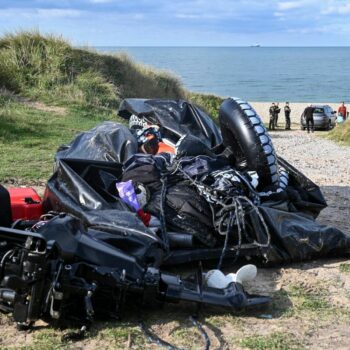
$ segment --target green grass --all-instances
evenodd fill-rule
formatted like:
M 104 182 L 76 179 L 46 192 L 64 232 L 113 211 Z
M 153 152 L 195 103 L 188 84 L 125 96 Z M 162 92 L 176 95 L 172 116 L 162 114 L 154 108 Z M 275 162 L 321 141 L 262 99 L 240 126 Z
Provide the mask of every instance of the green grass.
M 202 94 L 189 92 L 188 94 L 187 92 L 186 98 L 196 105 L 198 105 L 211 115 L 215 122 L 218 124 L 219 112 L 219 108 L 224 99 L 215 95 L 209 94 Z
M 182 98 L 185 93 L 180 80 L 171 73 L 154 69 L 137 63 L 124 54 L 118 55 L 111 55 L 99 54 L 91 50 L 74 48 L 61 37 L 45 36 L 35 32 L 20 32 L 6 35 L 0 38 L 0 86 L 21 94 L 54 103 L 76 102 L 99 107 L 117 107 L 121 99 L 126 97 L 163 98 Z
M 0 179 L 4 180 L 13 179 L 18 179 L 28 181 L 46 180 L 52 172 L 53 159 L 58 146 L 71 140 L 74 135 L 83 130 L 91 128 L 103 120 L 118 120 L 117 114 L 111 111 L 100 108 L 94 108 L 78 105 L 67 108 L 67 113 L 63 115 L 42 111 L 17 102 L 11 98 L 3 96 L 0 100 L 0 157 L 1 161 L 0 174 Z
M 288 294 L 292 299 L 295 308 L 297 312 L 305 311 L 310 312 L 319 312 L 319 311 L 323 312 L 327 310 L 331 309 L 331 305 L 329 303 L 326 298 L 327 296 L 327 289 L 320 287 L 316 287 L 312 289 L 308 289 L 301 285 L 291 285 L 288 289 Z
M 343 263 L 339 265 L 339 271 L 343 273 L 350 273 L 350 263 Z
M 307 287 L 301 284 L 290 284 L 287 289 L 283 289 L 275 293 L 272 303 L 273 314 L 277 317 L 288 318 L 301 316 L 316 319 L 316 318 L 323 319 L 327 319 L 334 316 L 339 317 L 349 317 L 348 313 L 345 309 L 332 305 L 329 301 L 329 292 L 326 286 L 318 285 Z
M 147 341 L 142 332 L 140 328 L 136 326 L 126 325 L 120 325 L 114 326 L 110 325 L 112 326 L 108 326 L 97 333 L 96 337 L 97 341 L 105 343 L 103 348 L 108 349 L 125 349 L 129 346 L 133 349 L 143 349 L 146 347 Z
M 33 345 L 31 345 L 32 350 L 33 349 L 43 350 L 66 349 L 73 349 L 73 346 L 70 344 L 62 343 L 61 339 L 62 335 L 61 333 L 51 328 L 46 328 L 48 329 L 41 330 L 35 333 L 34 332 L 33 341 Z M 28 349 L 28 346 L 23 348 Z
M 254 350 L 296 350 L 304 348 L 296 338 L 297 337 L 287 333 L 275 332 L 265 336 L 257 335 L 251 336 L 244 338 L 239 341 L 239 346 Z
M 231 325 L 235 329 L 243 330 L 245 325 L 245 321 L 243 317 L 240 317 L 236 315 L 230 314 L 226 314 L 228 315 L 211 315 L 206 317 L 206 322 L 211 325 L 219 329 L 227 325 Z
M 336 141 L 345 145 L 349 145 L 350 147 L 350 122 L 348 119 L 344 124 L 338 125 L 331 131 L 326 135 L 326 137 L 332 140 Z
M 350 314 L 347 309 L 331 304 L 329 300 L 329 293 L 327 286 L 317 285 L 310 287 L 306 287 L 301 284 L 290 284 L 287 289 L 279 292 L 275 298 L 276 302 L 275 308 L 276 306 L 275 312 L 279 313 L 281 317 L 289 318 L 290 317 L 306 317 L 310 319 L 327 320 L 334 318 L 339 319 L 343 319 L 350 320 Z M 286 300 L 289 299 L 290 305 L 279 310 L 278 309 L 278 304 L 279 300 Z

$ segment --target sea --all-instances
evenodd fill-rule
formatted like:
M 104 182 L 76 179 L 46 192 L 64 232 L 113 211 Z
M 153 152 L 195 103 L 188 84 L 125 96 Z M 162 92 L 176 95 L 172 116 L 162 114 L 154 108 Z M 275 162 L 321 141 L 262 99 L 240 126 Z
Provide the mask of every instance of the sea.
M 350 102 L 350 47 L 229 47 L 96 47 L 97 51 L 111 53 L 127 53 L 135 60 L 159 69 L 170 71 L 180 78 L 185 87 L 191 91 L 216 94 L 224 97 L 231 96 L 240 97 L 245 100 L 266 102 L 273 101 L 308 102 Z

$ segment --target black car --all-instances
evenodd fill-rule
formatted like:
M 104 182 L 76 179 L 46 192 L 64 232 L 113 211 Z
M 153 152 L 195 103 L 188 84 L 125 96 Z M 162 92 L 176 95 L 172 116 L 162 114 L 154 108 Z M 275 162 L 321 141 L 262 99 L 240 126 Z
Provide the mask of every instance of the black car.
M 336 124 L 336 112 L 328 105 L 312 105 L 311 107 L 315 108 L 313 115 L 314 121 L 314 128 L 317 129 L 329 130 L 333 128 Z M 304 112 L 302 113 L 300 122 L 301 128 L 303 131 L 307 127 L 306 122 L 304 115 Z

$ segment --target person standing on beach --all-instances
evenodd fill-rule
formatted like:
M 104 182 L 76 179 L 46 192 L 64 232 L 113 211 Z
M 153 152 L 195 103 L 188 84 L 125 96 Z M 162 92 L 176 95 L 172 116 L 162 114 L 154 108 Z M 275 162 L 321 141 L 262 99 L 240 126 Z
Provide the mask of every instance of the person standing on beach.
M 284 105 L 285 121 L 285 130 L 290 130 L 291 128 L 291 123 L 290 119 L 291 109 L 289 106 L 289 102 L 286 102 L 285 107 Z
M 272 104 L 269 109 L 269 117 L 270 115 L 269 124 L 269 130 L 275 130 L 275 125 L 274 121 L 275 117 L 275 103 L 272 103 Z
M 304 115 L 307 127 L 307 132 L 310 133 L 310 123 L 311 125 L 311 132 L 314 132 L 314 122 L 313 115 L 315 108 L 310 105 L 311 106 L 306 107 L 303 114 Z
M 276 103 L 275 109 L 275 113 L 274 120 L 275 128 L 279 127 L 278 126 L 278 117 L 281 110 L 279 107 L 279 103 Z
M 341 114 L 344 120 L 345 121 L 347 117 L 347 109 L 344 102 L 342 102 L 342 103 L 338 110 L 338 113 Z

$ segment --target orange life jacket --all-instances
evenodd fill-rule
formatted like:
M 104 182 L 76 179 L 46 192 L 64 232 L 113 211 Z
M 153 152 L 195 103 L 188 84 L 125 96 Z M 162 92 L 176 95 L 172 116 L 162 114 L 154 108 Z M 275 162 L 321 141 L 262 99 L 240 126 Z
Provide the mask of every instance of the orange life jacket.
M 163 142 L 159 142 L 158 146 L 159 146 L 158 150 L 158 154 L 163 152 L 173 154 L 175 154 L 175 149 L 172 147 L 168 145 Z

